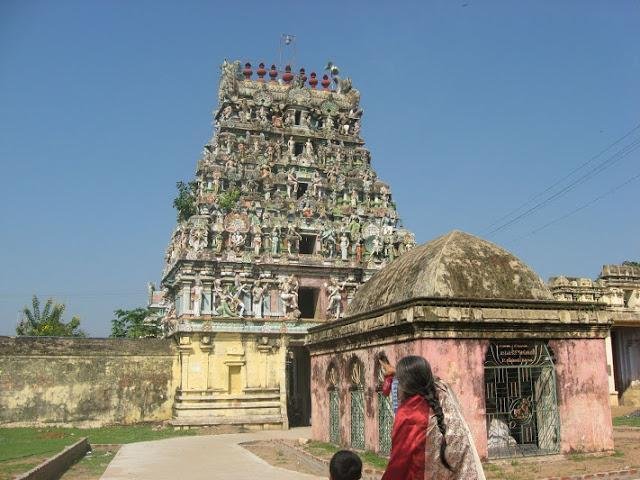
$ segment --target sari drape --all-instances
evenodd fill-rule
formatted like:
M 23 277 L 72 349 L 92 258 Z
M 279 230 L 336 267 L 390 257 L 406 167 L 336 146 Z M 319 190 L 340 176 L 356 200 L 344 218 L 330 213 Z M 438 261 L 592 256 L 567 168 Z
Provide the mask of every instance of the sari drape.
M 442 380 L 436 380 L 436 388 L 445 418 L 447 447 L 445 453 L 446 458 L 453 470 L 448 470 L 440 461 L 440 447 L 442 436 L 437 425 L 437 418 L 423 398 L 416 395 L 401 403 L 394 422 L 392 437 L 392 449 L 388 466 L 381 480 L 485 480 L 481 463 L 470 431 L 462 415 L 458 401 L 453 391 Z

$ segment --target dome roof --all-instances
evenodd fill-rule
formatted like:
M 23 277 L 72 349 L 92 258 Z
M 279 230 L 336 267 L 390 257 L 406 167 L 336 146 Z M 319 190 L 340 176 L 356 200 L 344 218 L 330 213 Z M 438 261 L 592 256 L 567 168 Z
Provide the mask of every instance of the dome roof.
M 530 300 L 553 300 L 551 293 L 536 273 L 512 254 L 490 242 L 461 231 L 454 231 L 419 246 L 402 255 L 392 263 L 375 274 L 358 290 L 347 310 L 347 315 L 354 315 L 389 305 L 419 297 Z

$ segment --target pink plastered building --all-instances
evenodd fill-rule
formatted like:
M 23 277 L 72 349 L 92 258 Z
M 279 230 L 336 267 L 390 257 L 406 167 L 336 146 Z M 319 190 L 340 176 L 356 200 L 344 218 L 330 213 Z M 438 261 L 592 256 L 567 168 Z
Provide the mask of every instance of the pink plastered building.
M 311 356 L 312 431 L 314 438 L 356 449 L 389 453 L 393 413 L 390 400 L 382 395 L 378 357 L 383 352 L 393 364 L 406 355 L 422 355 L 429 361 L 435 374 L 449 384 L 457 395 L 482 458 L 613 450 L 613 434 L 608 394 L 605 342 L 611 323 L 606 312 L 596 304 L 556 302 L 537 274 L 515 257 L 498 246 L 463 232 L 454 231 L 408 252 L 373 276 L 355 295 L 344 319 L 311 329 L 307 341 Z

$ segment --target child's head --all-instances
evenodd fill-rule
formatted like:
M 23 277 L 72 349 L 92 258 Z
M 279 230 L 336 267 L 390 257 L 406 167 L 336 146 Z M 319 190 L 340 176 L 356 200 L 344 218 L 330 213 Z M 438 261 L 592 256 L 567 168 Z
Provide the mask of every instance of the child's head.
M 353 452 L 346 450 L 340 450 L 331 459 L 329 467 L 331 480 L 359 480 L 361 477 L 362 463 L 359 457 Z

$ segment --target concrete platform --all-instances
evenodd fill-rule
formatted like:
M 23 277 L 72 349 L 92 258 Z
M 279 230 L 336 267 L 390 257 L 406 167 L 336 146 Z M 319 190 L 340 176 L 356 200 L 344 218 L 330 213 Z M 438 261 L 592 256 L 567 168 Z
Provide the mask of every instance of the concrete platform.
M 178 479 L 201 480 L 221 479 L 230 480 L 250 480 L 254 479 L 267 480 L 320 480 L 324 478 L 273 467 L 238 444 L 251 441 L 278 438 L 294 439 L 310 437 L 310 428 L 297 428 L 285 431 L 279 430 L 251 432 L 251 433 L 182 437 L 123 445 L 102 476 L 100 480 L 173 480 Z

